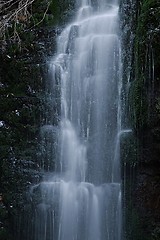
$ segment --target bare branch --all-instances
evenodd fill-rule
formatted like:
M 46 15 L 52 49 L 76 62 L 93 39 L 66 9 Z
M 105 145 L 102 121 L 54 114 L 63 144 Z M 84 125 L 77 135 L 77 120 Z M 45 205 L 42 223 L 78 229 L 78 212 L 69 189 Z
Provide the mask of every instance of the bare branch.
M 28 11 L 28 7 L 32 5 L 32 4 L 35 0 L 10 0 L 6 1 L 0 1 L 0 38 L 4 40 L 5 38 L 5 34 L 8 27 L 13 25 L 14 23 L 14 38 L 18 40 L 19 43 L 19 37 L 17 32 L 16 23 L 20 22 L 18 21 L 26 22 L 30 17 L 30 15 Z

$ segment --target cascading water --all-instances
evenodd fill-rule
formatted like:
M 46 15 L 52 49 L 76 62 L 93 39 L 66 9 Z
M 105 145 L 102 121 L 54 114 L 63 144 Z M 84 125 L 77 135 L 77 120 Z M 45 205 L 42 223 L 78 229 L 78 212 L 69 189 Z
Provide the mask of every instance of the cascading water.
M 121 195 L 119 153 L 119 138 L 121 130 L 120 128 L 121 124 L 120 120 L 121 110 L 120 104 L 121 76 L 120 47 L 118 32 L 118 4 L 117 0 L 100 0 L 93 3 L 89 0 L 82 0 L 81 4 L 77 1 L 79 6 L 76 20 L 65 28 L 58 39 L 58 47 L 57 54 L 52 62 L 53 84 L 61 84 L 61 111 L 59 132 L 58 137 L 59 149 L 57 154 L 56 165 L 56 172 L 52 179 L 43 182 L 37 186 L 32 187 L 32 193 L 38 188 L 40 190 L 43 201 L 36 207 L 35 240 L 121 240 Z M 54 131 L 51 127 L 46 131 Z

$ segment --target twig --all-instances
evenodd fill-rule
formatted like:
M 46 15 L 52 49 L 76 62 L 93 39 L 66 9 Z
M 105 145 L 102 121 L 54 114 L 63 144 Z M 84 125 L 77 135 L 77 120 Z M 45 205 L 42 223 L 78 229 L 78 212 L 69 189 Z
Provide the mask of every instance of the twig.
M 44 13 L 43 17 L 38 23 L 34 25 L 34 27 L 38 25 L 42 22 L 43 22 L 44 19 L 46 15 L 48 10 L 51 3 L 50 1 L 47 7 L 45 12 Z
M 14 39 L 16 36 L 16 40 L 18 37 L 18 43 L 19 41 L 19 35 L 17 35 L 18 33 L 17 34 L 16 24 L 20 13 L 27 18 L 30 17 L 29 13 L 27 10 L 27 8 L 36 0 L 15 0 L 17 1 L 11 0 L 6 1 L 8 2 L 0 1 L 0 8 L 1 6 L 0 12 L 1 16 L 0 17 L 0 38 L 3 39 L 1 38 L 5 39 L 5 34 L 7 29 L 10 24 L 13 24 L 13 20 L 14 22 Z M 18 4 L 18 7 L 13 9 L 11 8 L 16 4 Z

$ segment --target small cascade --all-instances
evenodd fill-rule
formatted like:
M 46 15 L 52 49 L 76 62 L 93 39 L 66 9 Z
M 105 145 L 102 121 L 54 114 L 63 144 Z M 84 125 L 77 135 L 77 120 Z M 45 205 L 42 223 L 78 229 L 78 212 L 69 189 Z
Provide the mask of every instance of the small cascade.
M 58 131 L 56 127 L 58 145 L 56 161 L 56 170 L 50 178 L 31 188 L 31 195 L 33 195 L 38 191 L 40 194 L 41 201 L 37 206 L 35 210 L 36 214 L 35 219 L 35 240 L 121 240 L 122 219 L 121 212 L 121 187 L 119 145 L 120 135 L 123 133 L 121 129 L 121 105 L 120 101 L 121 87 L 121 58 L 120 43 L 118 33 L 118 4 L 116 0 L 112 0 L 108 1 L 100 0 L 93 4 L 92 1 L 82 0 L 76 16 L 75 21 L 66 27 L 57 40 L 57 53 L 51 64 L 52 66 L 53 84 L 57 84 L 61 86 L 61 99 L 60 122 Z M 43 131 L 52 131 L 55 135 L 54 127 L 50 126 L 44 126 Z

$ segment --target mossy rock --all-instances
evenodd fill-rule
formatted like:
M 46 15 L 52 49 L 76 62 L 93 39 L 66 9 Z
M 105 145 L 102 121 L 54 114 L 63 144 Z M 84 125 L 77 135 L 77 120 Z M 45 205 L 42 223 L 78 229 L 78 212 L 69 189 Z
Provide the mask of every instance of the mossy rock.
M 130 113 L 130 121 L 132 124 L 133 129 L 136 129 L 136 131 L 140 130 L 140 131 L 146 127 L 147 127 L 148 123 L 148 118 L 147 114 L 148 112 L 148 108 L 147 93 L 146 93 L 144 81 L 145 81 L 143 77 L 140 78 L 142 79 L 137 79 L 131 83 L 131 85 L 129 93 L 129 97 Z
M 122 164 L 127 167 L 132 167 L 134 168 L 138 163 L 139 144 L 139 142 L 136 136 L 132 132 L 130 133 L 123 134 L 125 135 L 121 137 L 121 144 L 120 142 L 121 150 L 121 154 Z
M 3 240 L 9 240 L 13 239 L 11 238 L 11 234 L 9 233 L 9 229 L 7 229 L 3 227 L 1 227 L 0 230 L 0 239 Z

